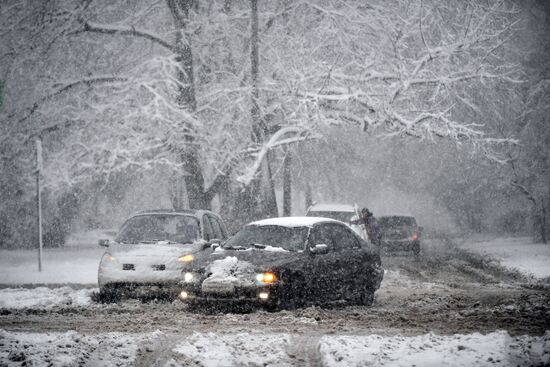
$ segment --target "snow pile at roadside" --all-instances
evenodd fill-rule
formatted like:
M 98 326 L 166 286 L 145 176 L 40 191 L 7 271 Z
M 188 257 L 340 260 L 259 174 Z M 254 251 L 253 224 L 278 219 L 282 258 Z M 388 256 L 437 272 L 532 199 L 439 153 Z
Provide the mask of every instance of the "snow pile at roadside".
M 99 366 L 134 366 L 139 342 L 145 337 L 118 333 L 112 333 L 93 335 L 85 335 L 72 331 L 65 333 L 31 333 L 9 332 L 0 329 L 0 366 L 24 365 L 33 366 L 80 366 L 84 365 Z
M 45 287 L 39 287 L 30 289 L 22 288 L 14 288 L 0 289 L 0 308 L 7 309 L 19 309 L 23 308 L 42 309 L 49 309 L 55 306 L 89 306 L 92 302 L 90 298 L 92 293 L 98 289 L 88 289 L 74 290 L 69 287 L 63 287 L 50 289 Z
M 361 336 L 315 335 L 294 335 L 283 333 L 242 332 L 238 333 L 194 333 L 190 335 L 166 334 L 158 331 L 145 334 L 110 333 L 84 334 L 73 331 L 62 333 L 25 333 L 0 330 L 0 365 L 37 365 L 72 366 L 89 365 L 114 366 L 153 365 L 177 367 L 182 366 L 284 366 L 309 364 L 328 366 L 491 366 L 544 365 L 550 364 L 550 331 L 543 336 L 528 336 L 510 337 L 506 331 L 498 331 L 485 335 L 479 334 L 439 336 L 432 333 L 418 336 L 390 336 L 368 335 Z
M 539 243 L 533 243 L 531 239 L 526 237 L 518 237 L 516 238 L 499 238 L 491 240 L 475 242 L 473 241 L 467 241 L 459 247 L 480 254 L 491 257 L 499 261 L 501 265 L 513 269 L 518 270 L 523 273 L 538 278 L 550 278 L 550 245 Z
M 286 334 L 271 334 L 249 333 L 233 334 L 195 333 L 183 341 L 173 349 L 173 358 L 168 365 L 175 366 L 196 365 L 207 366 L 226 366 L 241 365 L 264 366 L 285 366 L 294 364 L 299 361 L 317 360 L 324 366 L 434 366 L 478 366 L 546 364 L 550 363 L 550 331 L 541 337 L 524 336 L 512 338 L 504 330 L 484 335 L 480 334 L 441 336 L 430 334 L 411 337 L 398 336 L 386 337 L 377 335 L 357 336 L 324 336 L 319 339 L 293 337 Z M 294 345 L 307 340 L 313 345 Z
M 476 333 L 468 335 L 439 336 L 431 334 L 409 337 L 385 337 L 373 335 L 359 337 L 353 336 L 323 337 L 320 342 L 320 350 L 325 366 L 375 365 L 382 366 L 410 366 L 414 365 L 423 366 L 500 366 L 534 364 L 550 364 L 550 331 L 544 337 L 532 337 L 526 336 L 511 338 L 505 330 L 484 335 Z
M 289 356 L 285 352 L 284 348 L 289 342 L 289 337 L 284 334 L 251 334 L 247 333 L 224 335 L 209 333 L 195 333 L 173 349 L 174 354 L 172 363 L 183 366 L 188 365 L 186 361 L 190 360 L 194 362 L 191 366 L 196 364 L 207 367 L 226 366 L 234 366 L 238 365 L 247 366 L 257 366 L 286 365 L 290 364 Z

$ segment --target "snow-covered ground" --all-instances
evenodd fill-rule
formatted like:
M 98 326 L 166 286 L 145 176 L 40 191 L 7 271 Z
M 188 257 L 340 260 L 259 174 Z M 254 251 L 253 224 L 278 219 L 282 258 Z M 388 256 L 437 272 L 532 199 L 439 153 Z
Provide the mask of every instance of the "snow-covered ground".
M 193 333 L 189 335 L 167 335 L 158 331 L 146 334 L 107 333 L 91 335 L 74 332 L 58 333 L 29 333 L 0 331 L 0 365 L 21 365 L 25 360 L 27 365 L 80 366 L 84 365 L 119 366 L 131 366 L 144 359 L 157 365 L 172 366 L 290 366 L 295 365 L 352 366 L 490 366 L 546 365 L 550 362 L 550 332 L 540 337 L 530 336 L 511 337 L 504 331 L 495 332 L 485 335 L 479 334 L 442 336 L 431 333 L 417 336 L 400 336 L 388 337 L 376 335 L 294 335 L 283 333 L 264 333 L 260 332 L 244 333 Z M 169 347 L 159 350 L 154 350 L 162 344 Z
M 32 250 L 0 250 L 0 284 L 5 285 L 40 284 L 80 284 L 93 285 L 97 284 L 97 272 L 100 259 L 105 250 L 97 244 L 99 239 L 112 238 L 112 234 L 101 230 L 96 230 L 75 234 L 69 237 L 65 246 L 60 248 L 43 248 L 42 272 L 38 272 L 38 249 Z
M 525 274 L 541 279 L 550 277 L 550 244 L 534 243 L 529 237 L 513 237 L 511 238 L 497 238 L 489 240 L 477 241 L 465 241 L 460 247 L 469 251 L 487 256 L 499 261 L 502 266 L 517 270 Z

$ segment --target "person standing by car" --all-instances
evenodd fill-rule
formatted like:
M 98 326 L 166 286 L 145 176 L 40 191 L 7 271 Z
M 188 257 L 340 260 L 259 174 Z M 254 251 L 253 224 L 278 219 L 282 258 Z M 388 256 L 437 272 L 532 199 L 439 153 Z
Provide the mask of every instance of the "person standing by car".
M 382 236 L 381 229 L 372 212 L 367 208 L 361 209 L 360 218 L 356 220 L 353 220 L 349 223 L 359 225 L 364 225 L 369 239 L 375 246 L 379 247 L 381 244 L 381 238 Z

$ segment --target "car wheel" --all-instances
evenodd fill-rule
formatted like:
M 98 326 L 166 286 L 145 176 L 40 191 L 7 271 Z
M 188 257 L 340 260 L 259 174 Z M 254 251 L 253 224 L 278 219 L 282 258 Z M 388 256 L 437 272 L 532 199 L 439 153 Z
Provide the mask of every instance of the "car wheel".
M 98 301 L 101 303 L 112 303 L 116 302 L 120 300 L 121 296 L 119 292 L 116 291 L 118 290 L 114 287 L 105 286 L 105 287 L 100 288 L 98 295 Z
M 413 251 L 415 257 L 419 257 L 421 252 L 420 244 L 419 243 L 415 243 L 417 244 L 414 244 Z

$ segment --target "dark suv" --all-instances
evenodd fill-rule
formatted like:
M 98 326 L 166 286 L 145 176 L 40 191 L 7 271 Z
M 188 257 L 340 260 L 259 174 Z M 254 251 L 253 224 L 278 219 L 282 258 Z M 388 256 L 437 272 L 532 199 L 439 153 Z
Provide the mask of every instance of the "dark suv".
M 416 220 L 413 216 L 405 215 L 388 215 L 384 216 L 376 217 L 381 228 L 382 234 L 382 238 L 381 243 L 382 249 L 389 252 L 394 251 L 411 251 L 418 255 L 420 252 L 420 242 L 422 227 L 418 226 Z

